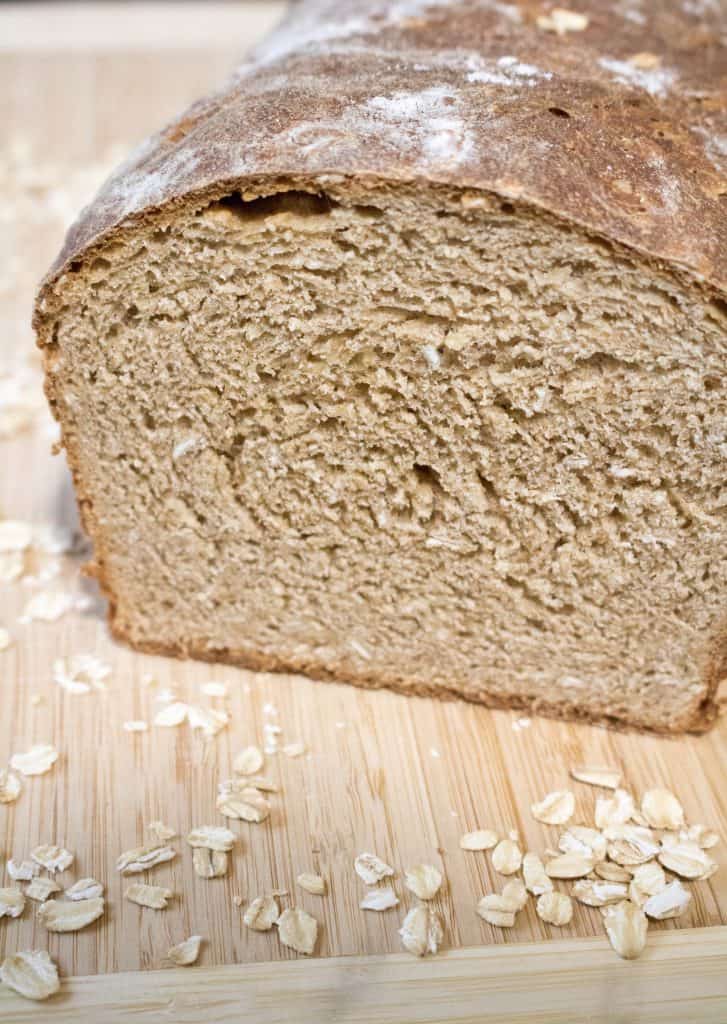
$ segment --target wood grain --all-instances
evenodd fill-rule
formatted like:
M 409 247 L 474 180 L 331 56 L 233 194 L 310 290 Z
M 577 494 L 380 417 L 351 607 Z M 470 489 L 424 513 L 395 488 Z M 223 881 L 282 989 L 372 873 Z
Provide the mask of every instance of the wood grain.
M 263 1024 L 393 1024 L 582 1024 L 587 1020 L 596 1024 L 724 1024 L 727 1001 L 727 928 L 694 930 L 688 938 L 675 932 L 655 935 L 647 953 L 638 961 L 622 963 L 607 955 L 602 939 L 583 939 L 531 945 L 451 951 L 432 960 L 418 961 L 406 955 L 337 958 L 276 964 L 260 964 L 75 978 L 64 984 L 62 994 L 50 1004 L 33 1005 L 0 988 L 0 1019 L 18 1024 L 50 1019 L 56 1024 L 137 1022 L 147 1024 L 173 1020 L 175 1024 L 238 1024 L 242 1020 Z
M 565 995 L 578 991 L 580 1021 L 610 998 L 625 1008 L 638 990 L 646 1015 L 628 1020 L 715 1020 L 712 966 L 727 923 L 727 877 L 724 842 L 713 851 L 722 869 L 707 882 L 693 885 L 695 900 L 678 927 L 704 930 L 677 933 L 673 921 L 651 927 L 657 940 L 644 962 L 623 965 L 605 948 L 600 913 L 578 905 L 571 927 L 557 930 L 540 922 L 531 904 L 508 932 L 489 927 L 473 913 L 482 893 L 502 887 L 487 855 L 459 851 L 460 833 L 479 826 L 519 830 L 527 847 L 541 851 L 558 834 L 532 820 L 529 805 L 550 789 L 569 786 L 568 769 L 581 762 L 617 763 L 634 793 L 658 784 L 675 790 L 692 822 L 703 822 L 727 837 L 727 723 L 705 736 L 669 740 L 540 720 L 519 724 L 519 715 L 267 674 L 140 656 L 111 642 L 99 602 L 54 624 L 16 622 L 33 587 L 16 584 L 0 587 L 0 621 L 14 633 L 14 647 L 0 655 L 0 764 L 34 742 L 55 741 L 63 756 L 53 773 L 27 781 L 17 804 L 0 806 L 0 884 L 7 884 L 4 862 L 42 842 L 61 842 L 76 853 L 76 864 L 62 882 L 93 874 L 108 886 L 109 911 L 103 921 L 74 936 L 47 936 L 29 907 L 21 920 L 0 922 L 0 957 L 18 949 L 47 947 L 66 976 L 157 969 L 168 947 L 194 931 L 207 937 L 201 970 L 74 981 L 54 1019 L 118 1020 L 122 1009 L 138 1008 L 141 1020 L 174 1004 L 176 1021 L 196 1020 L 196 986 L 222 986 L 218 1020 L 227 1020 L 258 997 L 238 994 L 240 978 L 279 989 L 279 1000 L 255 1003 L 259 1021 L 285 1019 L 301 986 L 316 986 L 315 1007 L 333 1007 L 337 991 L 348 1001 L 336 1020 L 392 1020 L 394 997 L 407 1003 L 396 1020 L 438 1020 L 457 984 L 456 1021 L 495 1019 L 506 1002 L 481 1002 L 484 982 L 505 994 L 524 983 L 545 994 L 542 1013 L 521 1020 L 572 1020 Z M 212 50 L 88 52 L 7 52 L 0 63 L 1 185 L 0 206 L 0 343 L 4 364 L 33 352 L 28 320 L 32 288 L 60 243 L 61 223 L 54 210 L 65 203 L 81 168 L 102 158 L 114 143 L 130 146 L 227 73 L 240 49 L 237 39 L 223 39 Z M 445 920 L 449 956 L 421 965 L 407 959 L 290 964 L 285 974 L 257 965 L 238 975 L 209 965 L 294 959 L 274 936 L 245 930 L 234 895 L 247 899 L 274 887 L 287 890 L 322 922 L 319 957 L 377 955 L 398 952 L 400 912 L 362 913 L 357 906 L 363 889 L 352 870 L 353 857 L 373 849 L 398 869 L 424 860 L 441 866 L 447 881 L 437 904 Z M 305 740 L 309 753 L 303 758 L 270 757 L 266 769 L 282 786 L 269 822 L 237 827 L 241 838 L 228 878 L 205 882 L 192 874 L 190 849 L 178 842 L 178 859 L 154 871 L 151 879 L 179 893 L 169 910 L 159 913 L 125 903 L 114 863 L 119 853 L 145 840 L 145 824 L 159 816 L 183 833 L 199 824 L 222 823 L 215 809 L 216 783 L 229 774 L 233 756 L 245 743 L 260 742 L 265 721 L 280 723 L 284 741 Z M 17 439 L 1 441 L 0 510 L 8 517 L 40 522 L 72 522 L 76 513 L 64 461 L 50 458 L 47 423 Z M 121 723 L 154 715 L 154 688 L 141 685 L 145 673 L 196 704 L 218 703 L 200 695 L 199 685 L 211 679 L 228 685 L 231 726 L 207 743 L 184 728 L 128 735 Z M 77 697 L 63 692 L 51 681 L 53 659 L 88 650 L 114 666 L 107 693 Z M 30 145 L 37 183 L 14 186 L 9 149 Z M 295 890 L 295 876 L 302 870 L 320 871 L 330 883 L 324 899 Z M 579 817 L 590 822 L 596 791 L 576 784 Z M 0 1010 L 20 1020 L 33 1009 L 2 993 Z M 247 44 L 270 20 L 252 4 Z M 68 560 L 63 569 L 66 585 L 78 586 L 78 561 Z M 549 994 L 548 975 L 562 964 L 563 988 Z M 680 998 L 705 995 L 679 1018 Z M 0 12 L 0 38 L 11 17 Z M 551 945 L 552 938 L 584 940 Z M 499 945 L 506 960 L 492 959 Z

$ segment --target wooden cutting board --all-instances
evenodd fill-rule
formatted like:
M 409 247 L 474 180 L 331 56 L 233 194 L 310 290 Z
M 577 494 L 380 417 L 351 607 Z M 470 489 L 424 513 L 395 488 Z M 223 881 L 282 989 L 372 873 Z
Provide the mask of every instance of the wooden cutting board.
M 0 884 L 10 884 L 4 865 L 42 842 L 60 842 L 76 854 L 63 883 L 92 874 L 107 886 L 108 910 L 102 922 L 72 936 L 47 935 L 28 906 L 21 919 L 0 921 L 0 958 L 19 949 L 48 948 L 68 980 L 62 996 L 39 1008 L 0 988 L 0 1020 L 118 1021 L 135 1014 L 143 1021 L 276 1020 L 426 1021 L 727 1020 L 727 845 L 712 850 L 722 869 L 707 882 L 694 884 L 692 909 L 676 923 L 652 924 L 648 953 L 636 964 L 619 961 L 605 942 L 600 912 L 577 904 L 572 924 L 559 930 L 539 921 L 531 901 L 509 931 L 489 927 L 473 911 L 480 896 L 503 886 L 487 854 L 460 851 L 460 834 L 478 827 L 519 831 L 524 847 L 542 852 L 558 833 L 533 821 L 529 806 L 551 789 L 573 786 L 579 820 L 591 823 L 596 790 L 569 782 L 569 768 L 588 762 L 617 764 L 634 794 L 656 785 L 675 790 L 691 822 L 703 822 L 727 838 L 727 725 L 724 720 L 708 736 L 669 740 L 534 719 L 455 702 L 442 703 L 306 680 L 143 656 L 114 644 L 107 634 L 102 601 L 79 576 L 80 556 L 62 557 L 59 578 L 46 583 L 22 582 L 0 586 L 0 623 L 10 629 L 14 644 L 0 655 L 0 765 L 35 742 L 53 742 L 62 756 L 50 774 L 27 780 L 18 802 L 0 806 Z M 31 398 L 39 382 L 28 320 L 33 287 L 60 243 L 64 222 L 93 190 L 114 145 L 127 148 L 225 75 L 242 49 L 273 22 L 283 5 L 250 3 L 193 5 L 133 5 L 133 12 L 91 5 L 5 5 L 0 13 L 0 335 L 2 364 L 27 363 Z M 146 824 L 160 817 L 183 835 L 195 825 L 223 822 L 214 808 L 217 782 L 230 774 L 232 757 L 247 743 L 263 744 L 265 724 L 280 726 L 280 744 L 303 741 L 307 752 L 301 757 L 270 755 L 264 770 L 280 784 L 269 820 L 259 825 L 234 824 L 240 838 L 228 877 L 207 882 L 195 876 L 187 844 L 177 839 L 177 859 L 156 869 L 151 879 L 177 893 L 167 911 L 144 910 L 122 899 L 126 883 L 114 869 L 118 854 L 149 839 Z M 69 525 L 76 519 L 65 460 L 50 457 L 53 428 L 41 407 L 28 430 L 1 443 L 0 511 L 9 518 Z M 421 861 L 439 865 L 447 881 L 435 902 L 445 921 L 445 953 L 422 963 L 402 953 L 397 932 L 408 901 L 401 879 L 405 868 Z M 276 934 L 245 929 L 237 902 L 274 889 L 285 890 L 322 924 L 315 960 L 302 960 L 279 944 Z M 210 741 L 184 727 L 127 734 L 121 724 L 132 719 L 152 722 L 160 690 L 169 688 L 183 701 L 228 710 L 231 724 Z M 401 907 L 380 915 L 359 910 L 363 887 L 351 868 L 355 854 L 372 849 L 396 868 Z M 79 696 L 62 691 L 51 679 L 54 659 L 88 651 L 112 666 L 106 690 Z M 87 596 L 87 606 L 51 623 L 17 621 L 30 597 L 48 587 Z M 206 937 L 199 967 L 157 972 L 169 947 L 193 932 Z M 294 881 L 300 871 L 321 872 L 329 883 L 325 898 L 302 893 Z M 228 698 L 207 697 L 200 688 L 209 681 L 225 684 Z M 55 49 L 60 32 L 73 51 Z

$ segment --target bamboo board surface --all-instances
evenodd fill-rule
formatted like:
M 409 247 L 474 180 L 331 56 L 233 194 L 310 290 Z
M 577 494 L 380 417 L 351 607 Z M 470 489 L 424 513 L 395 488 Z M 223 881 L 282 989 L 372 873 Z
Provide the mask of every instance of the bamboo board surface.
M 357 979 L 381 994 L 330 1020 L 444 1020 L 443 992 L 451 993 L 453 1020 L 511 1019 L 478 1012 L 471 980 L 512 971 L 502 985 L 549 992 L 548 975 L 593 1019 L 614 987 L 625 1008 L 634 985 L 655 1015 L 633 1020 L 727 1020 L 727 993 L 714 980 L 719 953 L 724 976 L 727 926 L 727 843 L 711 851 L 722 868 L 707 882 L 695 883 L 692 907 L 676 927 L 672 921 L 652 925 L 655 951 L 637 965 L 620 963 L 606 946 L 599 912 L 577 904 L 572 925 L 560 930 L 541 923 L 531 902 L 511 930 L 492 929 L 473 913 L 480 896 L 503 886 L 487 855 L 461 852 L 459 835 L 477 827 L 519 830 L 525 847 L 542 852 L 558 833 L 533 821 L 529 805 L 549 790 L 573 785 L 580 819 L 590 824 L 596 790 L 569 783 L 568 770 L 582 762 L 619 764 L 633 793 L 661 784 L 678 793 L 690 821 L 705 823 L 727 838 L 727 720 L 706 736 L 669 740 L 535 719 L 460 703 L 443 703 L 282 676 L 141 656 L 109 640 L 102 601 L 79 576 L 80 558 L 64 557 L 60 579 L 63 587 L 88 595 L 90 605 L 53 623 L 18 623 L 24 604 L 42 587 L 26 582 L 0 585 L 0 621 L 14 636 L 11 648 L 0 654 L 0 765 L 35 742 L 55 742 L 62 756 L 51 774 L 27 780 L 18 802 L 0 806 L 0 885 L 11 884 L 4 863 L 43 842 L 59 842 L 74 852 L 77 860 L 62 882 L 92 874 L 107 885 L 108 910 L 102 922 L 72 936 L 47 935 L 30 906 L 19 920 L 0 922 L 0 958 L 19 949 L 47 948 L 67 977 L 158 969 L 169 946 L 193 932 L 206 936 L 199 968 L 156 975 L 125 974 L 116 981 L 81 977 L 57 1003 L 57 1020 L 116 1020 L 154 994 L 146 1019 L 153 1020 L 175 989 L 186 996 L 173 1020 L 206 1020 L 194 993 L 221 984 L 220 1021 L 250 1006 L 264 1022 L 291 1016 L 296 994 L 313 984 L 329 1009 L 344 976 L 349 1000 Z M 54 49 L 39 20 L 31 30 L 15 4 L 0 10 L 0 38 L 14 41 L 0 53 L 0 366 L 28 364 L 34 388 L 36 365 L 28 322 L 33 287 L 59 246 L 64 222 L 92 191 L 113 147 L 126 148 L 168 119 L 181 105 L 222 81 L 243 47 L 231 33 L 236 16 L 247 45 L 270 25 L 282 4 L 235 5 L 218 37 L 201 31 L 202 46 L 190 50 L 190 18 L 199 18 L 199 5 L 149 5 L 149 33 L 112 47 L 101 47 L 118 14 L 87 4 L 89 39 L 78 28 L 72 53 Z M 265 722 L 281 726 L 281 742 L 304 741 L 304 757 L 270 756 L 264 770 L 281 784 L 270 820 L 260 825 L 233 824 L 241 836 L 228 877 L 208 882 L 194 876 L 187 844 L 177 841 L 178 857 L 149 878 L 179 894 L 166 912 L 145 911 L 121 898 L 126 884 L 113 868 L 118 854 L 149 839 L 144 825 L 159 817 L 184 835 L 192 826 L 223 822 L 215 808 L 216 783 L 230 774 L 232 757 L 247 743 L 262 743 Z M 316 956 L 372 958 L 401 952 L 397 929 L 408 902 L 400 879 L 404 868 L 420 861 L 439 865 L 447 881 L 436 903 L 445 921 L 447 956 L 421 965 L 408 958 L 307 961 L 276 975 L 264 962 L 297 959 L 272 933 L 251 933 L 232 899 L 284 888 L 322 923 Z M 64 458 L 51 458 L 52 425 L 41 410 L 30 430 L 1 442 L 0 511 L 7 518 L 72 525 L 76 515 Z M 172 688 L 181 700 L 228 709 L 231 725 L 209 742 L 183 728 L 127 734 L 121 724 L 128 719 L 151 720 L 158 689 Z M 351 866 L 361 850 L 374 850 L 397 869 L 402 907 L 380 915 L 359 911 L 363 888 Z M 113 667 L 106 692 L 78 696 L 65 693 L 52 680 L 53 660 L 80 652 L 93 652 Z M 51 1019 L 51 1003 L 40 1009 L 0 991 L 0 1020 Z M 271 993 L 266 1003 L 236 1002 L 237 976 L 211 965 L 254 963 L 238 976 Z M 522 1020 L 569 1020 L 553 989 L 540 1010 L 524 1005 Z M 300 871 L 320 871 L 329 881 L 325 899 L 295 890 Z M 226 683 L 230 697 L 220 701 L 200 695 L 201 683 Z M 413 1004 L 414 992 L 432 986 L 430 1010 Z M 580 971 L 593 971 L 594 988 L 573 981 Z M 162 15 L 171 27 L 160 45 Z M 404 991 L 413 1006 L 394 1007 Z M 507 946 L 523 949 L 523 962 Z

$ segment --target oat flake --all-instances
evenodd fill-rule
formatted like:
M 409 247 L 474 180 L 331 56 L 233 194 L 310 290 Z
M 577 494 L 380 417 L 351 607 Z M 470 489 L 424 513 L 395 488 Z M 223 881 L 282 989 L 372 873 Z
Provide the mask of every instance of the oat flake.
M 536 903 L 536 911 L 539 917 L 545 922 L 555 926 L 561 927 L 570 923 L 573 915 L 573 907 L 571 899 L 568 895 L 557 891 L 541 894 Z
M 206 879 L 210 879 L 224 876 L 227 872 L 228 866 L 228 856 L 226 852 L 218 850 L 213 850 L 206 847 L 199 846 L 194 848 L 193 853 L 193 865 L 195 872 L 198 876 Z
M 201 847 L 222 852 L 228 852 L 232 849 L 237 837 L 231 830 L 223 826 L 215 826 L 205 825 L 192 830 L 187 836 L 187 843 L 193 847 Z
M 436 954 L 442 941 L 443 935 L 443 929 L 440 917 L 433 909 L 428 906 L 420 905 L 412 909 L 406 914 L 399 932 L 403 947 L 409 952 L 416 956 L 422 957 L 428 954 Z
M 0 888 L 0 918 L 7 916 L 9 917 L 16 918 L 22 914 L 25 904 L 25 898 L 23 892 L 17 887 Z
M 493 830 L 487 829 L 483 829 L 465 833 L 460 839 L 460 848 L 469 851 L 483 851 L 491 849 L 497 844 L 499 837 Z
M 531 812 L 537 821 L 551 825 L 562 825 L 569 821 L 573 815 L 575 808 L 575 797 L 570 791 L 554 791 L 549 793 L 541 801 L 531 805 Z
M 273 896 L 256 897 L 248 907 L 243 916 L 243 920 L 247 927 L 257 931 L 268 931 L 276 922 L 280 914 L 278 903 Z
M 522 862 L 522 853 L 517 843 L 511 839 L 502 839 L 495 848 L 492 855 L 492 863 L 495 870 L 499 873 L 505 875 L 509 875 L 513 874 L 519 870 Z
M 31 859 L 42 867 L 52 873 L 65 871 L 73 862 L 74 858 L 73 854 L 66 849 L 57 845 L 40 845 L 31 851 Z
M 134 883 L 125 890 L 124 895 L 126 899 L 143 907 L 158 910 L 166 909 L 168 904 L 168 900 L 174 896 L 173 891 L 167 888 L 158 886 L 141 883 Z
M 314 950 L 317 938 L 318 926 L 317 920 L 301 908 L 291 908 L 283 911 L 277 921 L 278 932 L 281 943 L 304 955 L 311 955 Z
M 198 935 L 193 935 L 182 942 L 170 948 L 167 954 L 167 959 L 172 962 L 175 966 L 189 966 L 195 963 L 199 956 L 202 941 L 202 937 Z
M 13 802 L 19 797 L 22 787 L 19 777 L 9 770 L 4 769 L 0 771 L 0 804 L 5 804 Z
M 527 890 L 537 896 L 553 891 L 553 884 L 546 872 L 540 857 L 536 854 L 528 852 L 523 858 L 522 865 L 524 879 Z
M 590 785 L 614 790 L 619 787 L 621 780 L 621 774 L 619 770 L 603 766 L 584 766 L 576 769 L 572 769 L 570 773 L 572 778 L 577 781 Z
M 354 867 L 356 872 L 366 885 L 373 885 L 380 881 L 385 877 L 394 876 L 394 869 L 384 862 L 374 854 L 365 852 L 357 856 L 354 862 Z
M 233 772 L 237 774 L 246 775 L 253 775 L 260 771 L 263 764 L 263 754 L 257 746 L 252 745 L 243 749 L 235 758 L 233 764 Z
M 60 990 L 60 984 L 57 968 L 46 951 L 23 951 L 7 958 L 0 966 L 0 979 L 6 986 L 25 998 L 36 1000 L 45 1000 Z
M 79 901 L 96 898 L 103 896 L 104 890 L 104 886 L 92 877 L 80 879 L 65 891 L 66 897 L 73 901 Z
M 393 889 L 389 886 L 383 886 L 379 888 L 372 889 L 366 893 L 365 897 L 361 900 L 359 905 L 361 909 L 376 911 L 380 912 L 389 909 L 398 905 L 399 901 Z
M 132 849 L 121 854 L 116 863 L 116 869 L 125 875 L 143 872 L 159 864 L 173 859 L 176 855 L 176 851 L 169 846 L 158 843 L 153 845 Z
M 53 895 L 61 891 L 61 887 L 53 879 L 46 877 L 35 877 L 26 889 L 25 895 L 29 898 L 42 903 L 46 901 Z
M 104 912 L 105 906 L 103 898 L 94 898 L 76 902 L 51 900 L 42 904 L 38 910 L 37 916 L 39 921 L 45 926 L 48 931 L 64 933 L 78 931 L 98 919 Z
M 421 900 L 430 900 L 437 894 L 442 883 L 442 875 L 433 865 L 421 864 L 410 869 L 405 872 L 405 886 Z
M 610 943 L 619 956 L 625 959 L 634 959 L 641 955 L 646 945 L 648 922 L 646 916 L 642 910 L 629 901 L 625 900 L 617 904 L 606 907 L 604 913 L 604 924 Z
M 312 873 L 302 873 L 297 876 L 297 884 L 303 889 L 309 893 L 315 895 L 323 896 L 326 891 L 326 883 L 322 876 Z
M 44 774 L 50 770 L 58 759 L 58 752 L 52 745 L 44 744 L 34 745 L 27 753 L 13 755 L 10 762 L 12 768 L 26 776 L 32 776 Z

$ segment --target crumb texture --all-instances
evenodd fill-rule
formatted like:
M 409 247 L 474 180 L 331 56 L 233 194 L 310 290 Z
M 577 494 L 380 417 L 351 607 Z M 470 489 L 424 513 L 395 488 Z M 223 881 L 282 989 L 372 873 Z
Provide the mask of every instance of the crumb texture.
M 47 357 L 49 389 L 76 470 L 83 511 L 112 602 L 115 629 L 133 644 L 222 660 L 248 660 L 417 692 L 438 692 L 674 731 L 700 724 L 708 688 L 708 656 L 723 608 L 726 578 L 724 349 L 727 306 L 683 279 L 527 208 L 467 190 L 406 186 L 345 189 L 332 185 L 324 192 L 291 191 L 245 201 L 237 193 L 127 234 L 60 278 Z

